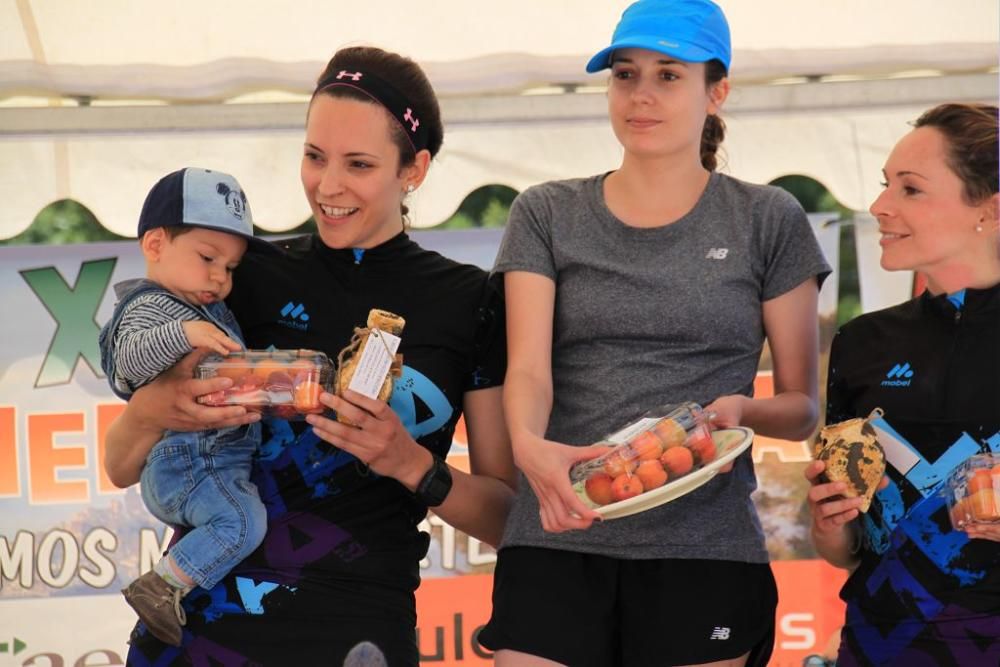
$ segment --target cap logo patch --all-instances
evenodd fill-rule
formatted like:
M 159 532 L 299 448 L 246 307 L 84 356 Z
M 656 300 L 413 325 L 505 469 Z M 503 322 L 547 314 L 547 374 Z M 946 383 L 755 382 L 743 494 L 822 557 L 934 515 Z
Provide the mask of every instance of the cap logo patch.
M 672 42 L 665 40 L 658 40 L 658 44 L 665 47 L 670 48 L 679 48 L 679 43 Z
M 226 207 L 234 217 L 242 221 L 247 207 L 247 200 L 245 195 L 242 190 L 233 190 L 225 183 L 219 182 L 216 186 L 216 191 L 224 197 Z

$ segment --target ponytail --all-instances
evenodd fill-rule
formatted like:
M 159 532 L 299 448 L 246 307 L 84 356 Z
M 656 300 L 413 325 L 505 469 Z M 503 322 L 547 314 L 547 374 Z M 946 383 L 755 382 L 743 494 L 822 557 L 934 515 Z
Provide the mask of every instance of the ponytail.
M 713 114 L 706 117 L 701 137 L 700 154 L 702 166 L 709 171 L 715 171 L 718 166 L 718 151 L 725 137 L 725 123 L 719 116 Z M 706 87 L 710 88 L 727 76 L 726 67 L 719 61 L 713 59 L 705 63 L 705 81 Z

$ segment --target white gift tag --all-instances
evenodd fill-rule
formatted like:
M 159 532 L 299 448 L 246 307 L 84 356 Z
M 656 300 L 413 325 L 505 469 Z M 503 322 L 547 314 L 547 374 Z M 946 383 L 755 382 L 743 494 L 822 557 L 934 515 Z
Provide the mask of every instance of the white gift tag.
M 889 425 L 885 419 L 880 417 L 869 422 L 876 431 L 878 441 L 884 452 L 886 461 L 904 476 L 922 460 L 909 443 Z
M 376 329 L 372 329 L 369 334 L 365 345 L 348 388 L 370 398 L 376 398 L 389 370 L 401 340 L 398 336 Z

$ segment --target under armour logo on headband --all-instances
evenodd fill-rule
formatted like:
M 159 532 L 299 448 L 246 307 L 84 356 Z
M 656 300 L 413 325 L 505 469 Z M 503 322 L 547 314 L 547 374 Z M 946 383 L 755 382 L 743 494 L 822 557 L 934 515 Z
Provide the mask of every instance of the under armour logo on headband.
M 416 132 L 416 131 L 420 124 L 419 120 L 415 118 L 412 114 L 412 109 L 408 107 L 405 114 L 404 113 L 403 119 L 411 123 L 411 132 Z
M 415 114 L 411 103 L 390 84 L 371 72 L 361 70 L 353 71 L 342 69 L 335 73 L 331 72 L 319 81 L 313 95 L 329 89 L 340 87 L 347 87 L 360 92 L 385 108 L 403 131 L 415 152 L 426 148 L 429 140 L 429 128 L 424 126 Z

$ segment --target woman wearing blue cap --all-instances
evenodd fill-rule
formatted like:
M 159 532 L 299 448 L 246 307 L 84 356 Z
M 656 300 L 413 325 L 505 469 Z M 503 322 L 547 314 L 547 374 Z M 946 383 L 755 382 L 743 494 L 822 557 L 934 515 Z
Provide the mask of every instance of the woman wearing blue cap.
M 626 9 L 609 45 L 590 60 L 588 71 L 611 70 L 607 96 L 611 124 L 625 152 L 620 168 L 607 174 L 545 184 L 525 190 L 514 203 L 495 269 L 504 273 L 508 308 L 508 366 L 503 399 L 517 463 L 524 474 L 507 525 L 495 573 L 492 617 L 479 639 L 496 653 L 496 665 L 765 665 L 773 642 L 776 589 L 763 536 L 750 496 L 756 485 L 750 452 L 738 457 L 733 470 L 670 503 L 604 523 L 573 492 L 567 475 L 571 464 L 603 452 L 603 448 L 571 446 L 593 442 L 656 405 L 694 400 L 716 413 L 717 426 L 745 425 L 764 435 L 801 440 L 811 434 L 817 419 L 817 288 L 829 271 L 802 208 L 784 190 L 742 182 L 716 172 L 716 152 L 725 130 L 718 114 L 729 90 L 730 41 L 727 22 L 719 7 L 707 0 L 640 0 Z M 765 337 L 772 353 L 776 396 L 766 399 L 750 398 Z

